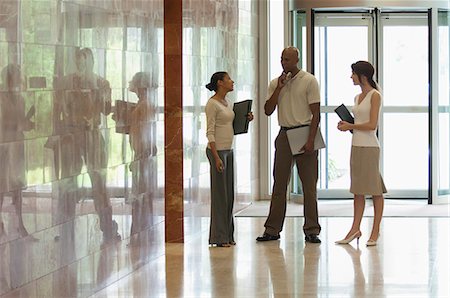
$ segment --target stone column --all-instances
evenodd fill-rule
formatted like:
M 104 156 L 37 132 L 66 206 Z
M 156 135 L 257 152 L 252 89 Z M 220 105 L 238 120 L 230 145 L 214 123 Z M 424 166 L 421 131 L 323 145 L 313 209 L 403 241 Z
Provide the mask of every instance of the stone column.
M 165 93 L 164 97 L 165 148 L 165 236 L 166 242 L 176 242 L 180 243 L 184 242 L 183 217 L 183 145 L 182 122 L 183 118 L 182 85 L 182 0 L 164 0 L 164 77 Z

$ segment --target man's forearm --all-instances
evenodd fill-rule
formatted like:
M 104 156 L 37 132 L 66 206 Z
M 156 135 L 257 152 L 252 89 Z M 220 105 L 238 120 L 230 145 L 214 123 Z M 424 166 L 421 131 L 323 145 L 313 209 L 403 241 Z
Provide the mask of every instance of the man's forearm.
M 320 123 L 320 114 L 318 115 L 314 115 L 311 121 L 310 127 L 310 131 L 309 138 L 310 140 L 314 140 L 317 132 L 319 123 Z
M 278 103 L 278 99 L 280 91 L 281 90 L 277 87 L 270 98 L 266 101 L 264 106 L 265 112 L 266 115 L 269 116 L 273 113 Z
M 320 121 L 320 116 L 321 118 L 320 111 L 320 103 L 315 103 L 310 105 L 312 116 L 310 127 L 309 141 L 314 141 L 317 131 Z

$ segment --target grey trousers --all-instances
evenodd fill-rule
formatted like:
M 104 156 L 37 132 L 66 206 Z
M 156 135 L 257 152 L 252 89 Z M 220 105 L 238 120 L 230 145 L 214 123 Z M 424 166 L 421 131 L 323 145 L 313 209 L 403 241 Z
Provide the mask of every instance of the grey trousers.
M 211 150 L 207 147 L 206 152 L 210 164 L 211 198 L 211 212 L 210 225 L 209 244 L 221 244 L 234 242 L 234 222 L 233 215 L 234 193 L 234 161 L 233 150 L 220 150 L 218 153 L 223 163 L 225 168 L 222 172 L 218 172 L 215 165 L 215 160 Z
M 311 154 L 302 154 L 293 156 L 288 141 L 286 131 L 280 130 L 275 142 L 275 152 L 273 176 L 274 180 L 270 209 L 268 217 L 265 223 L 265 233 L 272 235 L 278 235 L 282 230 L 286 212 L 286 198 L 288 185 L 290 180 L 293 163 L 296 163 L 297 169 L 302 185 L 304 196 L 304 221 L 303 230 L 306 235 L 317 234 L 322 230 L 318 221 L 317 200 L 318 160 L 318 151 L 315 151 Z

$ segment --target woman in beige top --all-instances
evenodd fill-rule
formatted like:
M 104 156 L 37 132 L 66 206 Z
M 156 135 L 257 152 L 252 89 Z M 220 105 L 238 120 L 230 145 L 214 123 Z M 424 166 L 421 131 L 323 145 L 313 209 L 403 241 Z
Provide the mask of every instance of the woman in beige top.
M 228 247 L 235 244 L 234 237 L 233 207 L 234 201 L 234 167 L 233 144 L 234 134 L 233 127 L 234 113 L 231 102 L 225 98 L 227 93 L 234 90 L 234 82 L 226 72 L 217 72 L 211 76 L 210 82 L 206 86 L 207 89 L 216 93 L 208 100 L 205 109 L 207 121 L 207 129 L 206 134 L 208 141 L 206 152 L 210 164 L 211 192 L 211 212 L 210 225 L 209 244 L 221 247 Z M 249 120 L 253 120 L 253 115 L 249 113 Z

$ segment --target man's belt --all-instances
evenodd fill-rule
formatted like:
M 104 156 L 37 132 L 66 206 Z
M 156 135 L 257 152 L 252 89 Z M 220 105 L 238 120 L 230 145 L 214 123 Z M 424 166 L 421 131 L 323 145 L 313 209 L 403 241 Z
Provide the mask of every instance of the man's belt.
M 281 126 L 281 130 L 284 131 L 285 131 L 298 128 L 308 126 L 310 125 L 308 124 L 304 125 L 302 125 L 290 127 L 287 127 Z

